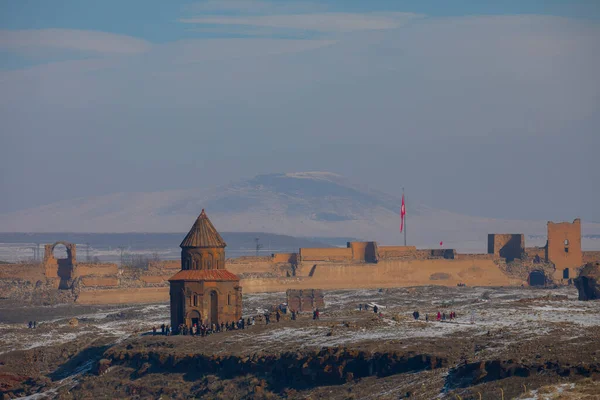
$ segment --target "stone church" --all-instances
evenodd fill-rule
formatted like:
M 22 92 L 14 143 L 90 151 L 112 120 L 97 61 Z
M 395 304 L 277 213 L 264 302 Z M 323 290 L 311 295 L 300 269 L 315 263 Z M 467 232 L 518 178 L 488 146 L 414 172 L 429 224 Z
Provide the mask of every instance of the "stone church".
M 169 279 L 170 289 L 171 325 L 175 331 L 182 323 L 190 327 L 201 323 L 210 324 L 223 322 L 228 323 L 239 320 L 242 312 L 242 290 L 237 276 L 225 269 L 225 250 L 226 244 L 209 219 L 203 209 L 193 226 L 180 245 L 181 249 L 181 270 Z

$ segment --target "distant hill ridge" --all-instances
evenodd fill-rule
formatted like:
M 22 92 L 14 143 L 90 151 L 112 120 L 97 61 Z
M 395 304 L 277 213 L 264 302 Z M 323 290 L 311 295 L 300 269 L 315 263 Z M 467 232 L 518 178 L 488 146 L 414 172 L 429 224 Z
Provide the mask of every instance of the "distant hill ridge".
M 402 244 L 402 236 L 399 231 L 399 210 L 401 200 L 397 197 L 353 183 L 333 172 L 316 172 L 283 173 L 262 175 L 210 190 L 198 188 L 142 193 L 120 193 L 61 201 L 40 207 L 0 215 L 0 231 L 5 232 L 153 232 L 186 232 L 203 207 L 220 232 L 267 232 L 298 237 L 339 237 L 344 236 L 377 241 L 383 244 Z M 407 221 L 409 244 L 421 246 L 438 246 L 442 240 L 445 247 L 454 247 L 464 250 L 485 251 L 488 233 L 520 232 L 531 235 L 545 235 L 545 221 L 510 221 L 466 216 L 409 202 L 407 206 Z M 600 234 L 600 224 L 587 224 L 584 220 L 584 234 Z

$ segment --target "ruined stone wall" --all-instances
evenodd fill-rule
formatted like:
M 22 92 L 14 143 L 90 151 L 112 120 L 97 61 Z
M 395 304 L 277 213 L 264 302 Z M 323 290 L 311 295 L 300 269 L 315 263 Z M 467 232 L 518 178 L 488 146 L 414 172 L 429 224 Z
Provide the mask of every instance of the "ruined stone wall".
M 456 255 L 456 250 L 452 249 L 420 249 L 416 251 L 416 257 L 418 260 L 437 259 L 454 259 Z
M 521 258 L 524 251 L 525 245 L 524 234 L 488 234 L 488 254 L 492 254 L 498 258 L 503 258 L 510 260 Z
M 46 278 L 45 269 L 43 265 L 39 263 L 31 264 L 24 264 L 19 263 L 15 264 L 0 264 L 0 279 L 17 279 L 34 282 L 41 280 Z
M 593 262 L 600 262 L 600 251 L 584 251 L 583 250 L 582 255 L 583 264 Z
M 87 276 L 81 278 L 81 282 L 84 286 L 93 287 L 112 287 L 119 286 L 119 279 L 115 277 L 99 277 Z
M 525 250 L 525 258 L 529 260 L 533 260 L 537 255 L 542 260 L 546 260 L 546 248 L 544 247 L 526 247 Z
M 149 264 L 149 268 L 151 269 L 170 270 L 178 271 L 182 269 L 181 266 L 181 262 L 178 258 L 178 260 L 172 260 L 150 261 Z
M 75 268 L 75 276 L 77 277 L 94 276 L 98 277 L 105 276 L 115 276 L 118 272 L 118 268 L 117 264 L 107 263 L 101 264 L 77 264 Z
M 297 264 L 298 260 L 298 253 L 273 253 L 271 261 L 275 263 L 284 263 Z
M 492 260 L 494 259 L 494 255 L 492 254 L 476 253 L 456 253 L 455 255 L 455 259 L 460 260 Z
M 563 278 L 563 274 L 568 270 L 569 276 L 574 277 L 572 270 L 579 267 L 583 264 L 583 256 L 581 248 L 581 223 L 580 219 L 575 219 L 573 223 L 563 222 L 559 223 L 549 222 L 547 226 L 548 232 L 548 239 L 547 243 L 548 251 L 548 261 L 552 262 L 556 267 L 555 278 L 557 281 Z
M 149 284 L 162 284 L 167 285 L 168 283 L 168 279 L 173 275 L 152 275 L 148 276 L 142 275 L 139 279 L 143 282 Z
M 364 262 L 373 263 L 377 262 L 378 256 L 378 248 L 377 243 L 372 241 L 366 242 L 348 242 L 346 247 L 352 249 L 352 259 L 357 262 Z
M 301 262 L 320 261 L 328 261 L 332 262 L 347 261 L 351 262 L 353 258 L 352 249 L 350 248 L 301 248 L 299 253 Z
M 497 286 L 522 284 L 523 280 L 513 279 L 503 273 L 492 260 L 461 260 L 433 259 L 431 260 L 415 260 L 411 261 L 393 260 L 380 261 L 379 264 L 366 266 L 358 265 L 329 264 L 317 265 L 311 280 L 312 287 L 327 289 L 340 288 L 357 288 L 394 287 L 428 285 L 434 284 L 438 285 L 455 286 L 459 283 L 464 283 L 470 286 Z
M 403 259 L 408 260 L 417 258 L 417 250 L 415 246 L 379 246 L 378 248 L 380 260 Z

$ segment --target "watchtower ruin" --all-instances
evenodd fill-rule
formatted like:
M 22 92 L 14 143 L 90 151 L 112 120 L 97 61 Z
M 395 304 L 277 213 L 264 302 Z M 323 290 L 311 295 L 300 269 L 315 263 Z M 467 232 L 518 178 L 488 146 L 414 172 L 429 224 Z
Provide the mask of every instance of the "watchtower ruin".
M 546 256 L 547 260 L 553 263 L 556 267 L 555 280 L 575 278 L 575 268 L 580 268 L 583 264 L 583 255 L 581 247 L 581 219 L 575 219 L 572 223 L 566 222 L 555 223 L 553 222 L 548 222 L 547 227 L 547 235 Z

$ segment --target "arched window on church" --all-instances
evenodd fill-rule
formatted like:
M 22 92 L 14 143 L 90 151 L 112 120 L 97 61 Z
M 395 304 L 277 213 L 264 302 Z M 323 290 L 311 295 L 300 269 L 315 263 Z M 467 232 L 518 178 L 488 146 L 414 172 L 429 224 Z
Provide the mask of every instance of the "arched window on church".
M 199 295 L 195 294 L 194 294 L 193 298 L 194 296 L 193 304 L 194 306 L 198 306 L 198 296 Z
M 228 294 L 227 301 L 228 305 L 231 305 L 231 294 Z

